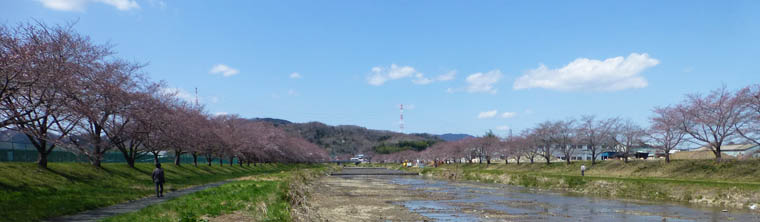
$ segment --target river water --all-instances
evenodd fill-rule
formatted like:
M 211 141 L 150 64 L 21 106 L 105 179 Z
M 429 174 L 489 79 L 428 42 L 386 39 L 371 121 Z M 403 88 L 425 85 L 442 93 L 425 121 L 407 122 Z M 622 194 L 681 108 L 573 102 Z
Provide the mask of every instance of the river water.
M 615 200 L 568 195 L 543 191 L 538 192 L 516 186 L 467 182 L 456 182 L 428 179 L 417 176 L 386 177 L 389 183 L 403 185 L 409 189 L 437 194 L 446 194 L 448 198 L 412 200 L 394 203 L 405 207 L 414 212 L 438 221 L 629 221 L 633 222 L 646 221 L 669 222 L 692 221 L 760 221 L 760 215 L 749 211 L 735 210 L 724 212 L 718 208 L 706 208 L 668 203 L 658 203 L 642 201 Z

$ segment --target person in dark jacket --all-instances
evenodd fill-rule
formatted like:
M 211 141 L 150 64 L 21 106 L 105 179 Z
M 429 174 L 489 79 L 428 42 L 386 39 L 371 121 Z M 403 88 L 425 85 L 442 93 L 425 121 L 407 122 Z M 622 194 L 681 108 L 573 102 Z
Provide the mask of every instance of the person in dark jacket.
M 163 197 L 163 185 L 165 181 L 164 172 L 162 168 L 160 163 L 156 163 L 156 168 L 153 172 L 152 177 L 154 184 L 155 182 L 156 189 L 156 193 L 157 197 Z

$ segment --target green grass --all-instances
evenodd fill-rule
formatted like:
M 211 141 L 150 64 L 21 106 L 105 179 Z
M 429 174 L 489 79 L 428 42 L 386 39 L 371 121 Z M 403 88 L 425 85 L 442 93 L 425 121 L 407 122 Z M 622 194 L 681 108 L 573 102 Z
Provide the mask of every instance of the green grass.
M 137 164 L 135 170 L 122 163 L 103 164 L 103 168 L 99 169 L 83 163 L 49 163 L 49 169 L 40 169 L 33 163 L 0 163 L 0 211 L 0 217 L 4 221 L 34 221 L 52 217 L 65 215 L 96 208 L 111 205 L 152 195 L 155 189 L 150 176 L 154 166 L 151 164 Z M 175 166 L 171 164 L 163 164 L 167 181 L 164 190 L 171 191 L 197 185 L 250 175 L 280 172 L 291 169 L 298 166 L 286 165 L 235 166 L 204 166 L 195 167 L 191 165 Z
M 549 165 L 542 163 L 527 164 L 523 162 L 519 165 L 513 163 L 506 165 L 502 163 L 488 165 L 484 164 L 462 164 L 444 165 L 442 169 L 455 169 L 467 172 L 476 171 L 482 173 L 500 174 L 506 172 L 513 174 L 526 173 L 553 176 L 580 176 L 580 165 L 587 165 L 586 176 L 601 178 L 625 178 L 652 179 L 664 181 L 703 182 L 713 182 L 717 184 L 760 184 L 760 160 L 754 160 L 738 161 L 734 160 L 716 164 L 713 160 L 675 160 L 670 163 L 662 161 L 633 161 L 626 163 L 619 161 L 602 161 L 592 166 L 590 161 L 581 161 L 573 162 L 569 165 L 564 163 L 553 163 Z
M 307 174 L 316 175 L 329 167 L 324 165 L 312 165 L 308 166 L 301 166 L 300 170 L 289 170 L 263 175 L 259 177 L 250 177 L 214 188 L 209 189 L 184 196 L 159 204 L 150 206 L 136 212 L 124 214 L 109 218 L 103 221 L 111 222 L 156 221 L 178 221 L 185 222 L 206 221 L 214 217 L 235 215 L 227 220 L 244 221 L 291 221 L 290 210 L 289 184 L 295 180 L 305 180 Z

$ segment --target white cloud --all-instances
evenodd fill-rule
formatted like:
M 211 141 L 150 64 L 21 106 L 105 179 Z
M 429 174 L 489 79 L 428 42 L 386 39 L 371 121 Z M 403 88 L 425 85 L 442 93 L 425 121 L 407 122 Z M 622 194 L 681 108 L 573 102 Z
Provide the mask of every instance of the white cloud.
M 456 70 L 453 70 L 441 75 L 440 75 L 435 78 L 435 80 L 440 81 L 446 81 L 453 80 L 457 72 Z
M 214 116 L 227 115 L 229 114 L 226 112 L 217 112 L 213 114 Z
M 166 9 L 167 5 L 167 3 L 165 1 L 161 0 L 148 0 L 149 4 L 153 7 L 156 7 L 162 9 Z
M 467 84 L 466 90 L 471 93 L 485 92 L 492 93 L 496 93 L 497 89 L 493 86 L 501 79 L 502 73 L 498 70 L 493 70 L 486 73 L 476 73 L 469 75 L 466 79 Z
M 624 57 L 620 56 L 606 59 L 603 61 L 584 58 L 578 58 L 562 68 L 554 69 L 550 69 L 542 64 L 536 69 L 530 70 L 516 80 L 513 87 L 516 90 L 532 88 L 541 88 L 565 91 L 580 90 L 603 91 L 614 91 L 635 88 L 643 88 L 648 85 L 647 80 L 643 77 L 639 75 L 643 70 L 658 65 L 659 61 L 650 57 L 648 54 L 631 53 L 628 57 Z
M 500 131 L 506 131 L 510 130 L 510 127 L 505 125 L 501 125 L 503 126 L 498 126 L 496 129 Z
M 429 84 L 435 82 L 446 81 L 453 80 L 455 75 L 456 75 L 456 71 L 450 71 L 446 73 L 435 77 L 431 79 L 424 76 L 424 74 L 420 73 L 415 74 L 415 79 L 412 80 L 413 83 L 420 85 L 424 85 Z
M 400 66 L 393 64 L 387 68 L 378 66 L 371 69 L 372 74 L 368 79 L 368 83 L 372 85 L 378 86 L 384 84 L 386 81 L 399 79 L 409 77 L 414 75 L 418 73 L 413 67 L 409 66 Z
M 293 96 L 298 96 L 299 94 L 298 92 L 293 89 L 291 89 L 288 91 L 288 95 Z
M 140 7 L 138 3 L 136 1 L 132 0 L 96 0 L 97 2 L 101 2 L 115 7 L 120 10 L 124 11 L 132 9 L 139 9 Z
M 376 66 L 371 69 L 371 75 L 367 79 L 368 83 L 376 86 L 383 85 L 385 82 L 405 78 L 412 78 L 412 83 L 420 85 L 426 85 L 438 81 L 447 81 L 453 79 L 457 71 L 451 71 L 445 74 L 440 75 L 432 78 L 425 77 L 425 75 L 414 68 L 410 66 L 399 66 L 392 63 L 390 67 L 386 67 Z
M 480 112 L 477 117 L 479 119 L 490 118 L 495 117 L 498 113 L 498 111 L 496 110 L 489 110 L 491 111 Z
M 504 118 L 511 118 L 516 116 L 518 114 L 514 112 L 505 112 L 503 113 L 502 113 L 501 117 Z
M 211 74 L 221 74 L 225 77 L 227 77 L 238 74 L 239 72 L 239 70 L 235 69 L 223 64 L 216 64 L 218 65 L 214 65 L 209 72 Z
M 194 93 L 192 93 L 180 88 L 172 88 L 168 87 L 170 88 L 163 88 L 162 91 L 164 94 L 173 95 L 178 98 L 187 102 L 192 103 L 194 104 L 196 100 L 196 97 Z M 217 103 L 219 100 L 219 98 L 215 96 L 204 96 L 206 97 L 200 96 L 202 97 L 198 97 L 198 102 L 203 104 L 208 103 Z
M 294 72 L 290 74 L 289 77 L 289 78 L 294 79 L 301 79 L 302 77 L 298 72 Z
M 162 90 L 164 94 L 167 94 L 174 95 L 178 98 L 184 100 L 188 102 L 194 102 L 195 100 L 195 96 L 184 90 L 179 88 L 163 88 Z
M 54 10 L 65 11 L 85 11 L 87 4 L 92 3 L 101 3 L 109 5 L 114 7 L 121 11 L 125 11 L 133 9 L 139 9 L 140 7 L 136 1 L 132 0 L 39 0 L 45 8 L 49 8 Z
M 423 77 L 425 76 L 421 73 L 417 73 L 416 75 L 415 73 L 415 79 L 414 79 L 411 81 L 415 84 L 421 85 L 425 85 L 433 82 L 435 80 L 433 80 L 429 78 Z

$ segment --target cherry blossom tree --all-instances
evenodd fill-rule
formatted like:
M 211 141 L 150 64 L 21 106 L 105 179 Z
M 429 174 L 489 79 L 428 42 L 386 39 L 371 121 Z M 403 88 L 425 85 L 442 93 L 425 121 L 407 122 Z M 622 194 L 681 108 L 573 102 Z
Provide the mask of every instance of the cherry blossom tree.
M 596 164 L 596 160 L 600 154 L 606 151 L 610 147 L 605 144 L 611 134 L 614 127 L 619 122 L 618 118 L 612 118 L 604 120 L 597 120 L 595 116 L 591 115 L 581 116 L 579 126 L 578 124 L 576 135 L 580 144 L 586 146 L 591 153 L 592 165 Z
M 721 149 L 723 144 L 731 141 L 739 135 L 738 130 L 743 128 L 747 118 L 743 103 L 743 99 L 724 86 L 720 88 L 712 91 L 706 95 L 694 94 L 688 95 L 685 101 L 675 107 L 679 117 L 679 128 L 685 132 L 695 140 L 704 143 L 714 153 L 716 162 L 721 162 Z
M 75 131 L 75 135 L 71 140 L 74 150 L 87 156 L 93 166 L 100 167 L 103 155 L 115 146 L 108 138 L 122 132 L 112 130 L 106 125 L 115 119 L 120 118 L 131 109 L 130 104 L 130 94 L 135 93 L 140 90 L 142 76 L 139 72 L 142 65 L 134 64 L 116 59 L 108 61 L 102 61 L 94 65 L 92 69 L 81 73 L 75 87 L 81 89 L 69 94 L 70 100 L 69 107 L 79 118 Z
M 553 146 L 555 145 L 554 141 L 556 140 L 556 129 L 551 121 L 546 121 L 538 124 L 533 130 L 533 135 L 532 137 L 535 141 L 536 145 L 538 145 L 540 151 L 538 154 L 545 159 L 547 165 L 551 163 L 551 159 L 553 158 Z
M 626 120 L 617 126 L 614 134 L 611 138 L 615 141 L 616 146 L 615 147 L 619 154 L 623 156 L 625 162 L 627 163 L 629 157 L 632 153 L 633 149 L 637 146 L 642 144 L 644 136 L 646 135 L 644 129 L 630 120 Z
M 744 121 L 740 122 L 737 122 L 736 127 L 737 131 L 741 136 L 755 144 L 760 145 L 760 83 L 747 87 L 738 92 L 737 95 L 741 98 L 744 109 Z
M 551 131 L 556 135 L 552 136 L 552 137 L 558 149 L 563 155 L 565 159 L 567 164 L 570 164 L 572 155 L 573 155 L 577 147 L 575 143 L 577 141 L 575 140 L 576 136 L 575 133 L 577 132 L 574 119 L 569 119 L 562 121 L 557 121 L 552 124 L 554 129 Z
M 653 110 L 654 114 L 650 119 L 650 127 L 647 134 L 651 141 L 657 144 L 655 147 L 664 153 L 667 163 L 670 163 L 670 152 L 678 147 L 686 138 L 686 133 L 679 128 L 679 116 L 676 110 L 671 107 L 658 107 Z
M 3 84 L 0 88 L 2 94 L 0 100 L 1 108 L 0 113 L 5 119 L 1 125 L 12 124 L 15 129 L 25 134 L 38 152 L 38 167 L 47 168 L 47 157 L 68 134 L 73 128 L 76 118 L 65 105 L 71 101 L 66 95 L 70 93 L 76 80 L 76 74 L 84 70 L 96 60 L 103 56 L 103 46 L 94 45 L 86 38 L 73 31 L 70 26 L 58 26 L 50 27 L 40 23 L 36 24 L 23 24 L 12 30 L 4 26 L 0 30 L 0 70 L 4 78 Z

